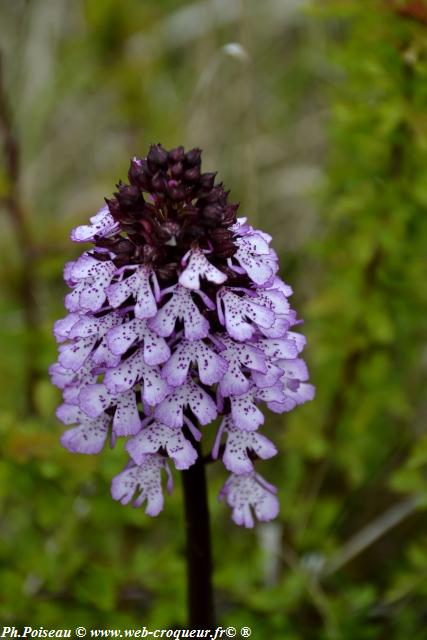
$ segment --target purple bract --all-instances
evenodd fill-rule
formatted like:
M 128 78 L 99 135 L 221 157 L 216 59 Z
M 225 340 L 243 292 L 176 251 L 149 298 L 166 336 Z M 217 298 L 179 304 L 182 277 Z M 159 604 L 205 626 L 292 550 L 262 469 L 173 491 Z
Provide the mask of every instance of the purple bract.
M 307 367 L 299 355 L 306 344 L 304 336 L 291 330 L 299 322 L 287 299 L 293 292 L 278 276 L 278 260 L 267 234 L 251 227 L 244 218 L 236 218 L 237 204 L 228 202 L 228 194 L 212 173 L 201 173 L 201 153 L 198 148 L 185 153 L 182 146 L 168 151 L 154 144 L 145 158 L 133 158 L 129 171 L 129 185 L 119 183 L 117 192 L 87 224 L 74 229 L 70 237 L 76 242 L 93 242 L 93 248 L 65 266 L 64 278 L 71 290 L 64 299 L 69 315 L 55 323 L 54 332 L 59 345 L 59 359 L 50 369 L 53 383 L 63 391 L 64 402 L 57 410 L 58 419 L 70 427 L 62 435 L 61 444 L 73 453 L 98 454 L 108 440 L 113 447 L 118 437 L 128 437 L 126 448 L 130 458 L 126 468 L 112 480 L 112 496 L 123 504 L 146 505 L 146 514 L 155 516 L 163 509 L 162 471 L 168 475 L 167 489 L 172 490 L 172 479 L 168 458 L 177 469 L 186 470 L 198 460 L 202 427 L 221 417 L 211 458 L 220 458 L 231 473 L 219 496 L 231 506 L 234 523 L 252 528 L 255 517 L 263 522 L 276 517 L 278 510 L 277 490 L 254 471 L 254 460 L 272 458 L 278 450 L 259 430 L 264 421 L 261 403 L 279 414 L 313 398 L 315 389 L 308 381 Z

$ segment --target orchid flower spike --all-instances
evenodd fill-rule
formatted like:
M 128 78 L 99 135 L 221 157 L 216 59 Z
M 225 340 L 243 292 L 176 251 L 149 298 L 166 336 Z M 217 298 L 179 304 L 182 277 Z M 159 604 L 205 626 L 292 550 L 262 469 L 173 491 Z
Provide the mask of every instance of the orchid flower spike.
M 221 417 L 212 454 L 230 473 L 219 496 L 231 506 L 234 523 L 252 528 L 255 520 L 268 521 L 277 516 L 279 507 L 275 489 L 254 470 L 254 460 L 270 458 L 278 453 L 274 444 L 259 432 L 264 422 L 263 404 L 276 413 L 286 412 L 314 397 L 314 387 L 308 383 L 308 371 L 300 355 L 306 338 L 292 329 L 298 322 L 288 300 L 293 290 L 278 277 L 278 259 L 268 234 L 251 227 L 245 218 L 236 218 L 238 205 L 230 202 L 222 183 L 215 184 L 216 173 L 201 173 L 201 150 L 178 147 L 167 152 L 160 144 L 152 145 L 146 157 L 131 159 L 128 184 L 119 183 L 117 191 L 88 223 L 73 230 L 70 237 L 76 243 L 93 243 L 78 259 L 65 265 L 64 278 L 71 291 L 65 297 L 66 317 L 55 322 L 54 333 L 59 345 L 59 361 L 50 367 L 52 382 L 63 391 L 63 401 L 56 414 L 67 427 L 60 441 L 72 453 L 98 454 L 108 440 L 113 447 L 118 438 L 127 438 L 128 464 L 112 481 L 112 497 L 124 504 L 145 505 L 145 512 L 153 517 L 163 509 L 164 472 L 169 492 L 172 488 L 171 466 L 185 471 L 198 459 L 203 428 Z

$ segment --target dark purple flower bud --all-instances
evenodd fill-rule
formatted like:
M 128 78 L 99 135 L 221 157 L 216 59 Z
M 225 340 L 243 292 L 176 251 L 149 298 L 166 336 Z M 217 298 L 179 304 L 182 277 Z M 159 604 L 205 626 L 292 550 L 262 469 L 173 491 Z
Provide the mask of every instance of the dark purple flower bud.
M 170 240 L 174 237 L 176 239 L 179 235 L 181 227 L 180 226 L 177 222 L 170 221 L 165 223 L 162 226 L 163 230 L 168 234 L 168 240 Z M 167 243 L 170 244 L 170 242 Z
M 199 166 L 195 166 L 185 171 L 184 176 L 184 181 L 190 183 L 195 183 L 199 180 L 200 176 L 200 168 Z
M 115 245 L 114 248 L 114 252 L 120 255 L 123 254 L 129 254 L 129 255 L 134 251 L 135 247 L 135 245 L 129 240 L 124 239 L 120 239 Z
M 170 170 L 172 177 L 176 178 L 180 178 L 183 174 L 183 164 L 182 162 L 178 162 L 172 165 Z
M 211 236 L 214 243 L 215 249 L 218 254 L 223 258 L 228 258 L 234 255 L 236 248 L 233 237 L 233 233 L 227 230 L 222 228 L 216 228 L 211 231 Z
M 121 212 L 119 203 L 116 198 L 110 198 L 112 199 L 105 198 L 105 201 L 108 207 L 109 211 L 115 220 L 118 220 Z
M 181 146 L 178 147 L 173 149 L 168 153 L 169 162 L 173 164 L 179 163 L 183 162 L 185 155 L 184 148 Z
M 144 160 L 142 164 L 141 172 L 140 173 L 132 184 L 135 184 L 142 190 L 150 193 L 152 190 L 152 182 L 151 184 L 152 175 L 145 160 Z
M 198 148 L 194 148 L 185 154 L 185 160 L 187 165 L 190 166 L 200 166 L 201 162 L 201 149 Z
M 156 246 L 148 244 L 144 244 L 143 251 L 144 261 L 148 262 L 152 262 L 156 261 L 159 257 L 160 256 L 160 252 L 158 248 Z
M 204 202 L 208 204 L 221 203 L 225 203 L 227 197 L 222 186 L 223 185 L 217 185 L 211 189 L 211 191 L 206 194 L 204 194 L 201 198 Z
M 178 263 L 168 263 L 158 267 L 157 272 L 158 277 L 162 280 L 168 280 L 173 279 L 176 274 L 178 265 L 176 264 Z
M 120 206 L 123 211 L 130 211 L 134 210 L 137 206 L 143 204 L 143 197 L 138 187 L 131 185 L 124 185 L 123 183 L 119 183 L 118 187 L 119 191 L 114 194 Z
M 221 207 L 214 205 L 208 205 L 202 209 L 201 215 L 205 218 L 211 220 L 215 222 L 219 222 L 222 221 L 223 215 L 223 210 Z
M 167 165 L 168 155 L 167 151 L 159 144 L 151 145 L 149 152 L 147 156 L 147 160 L 148 166 L 153 173 L 162 168 L 166 168 Z
M 213 188 L 215 180 L 217 173 L 215 172 L 209 172 L 201 174 L 200 179 L 200 185 L 203 191 L 209 191 Z
M 139 182 L 142 175 L 141 158 L 133 158 L 131 162 L 130 167 L 128 173 L 128 178 L 131 184 L 138 186 L 140 186 Z
M 152 184 L 153 189 L 156 193 L 160 193 L 162 194 L 166 193 L 168 188 L 167 183 L 167 181 L 165 177 L 159 173 L 156 173 L 153 177 L 151 182 Z
M 151 179 L 152 176 L 155 171 L 153 173 L 150 169 L 146 158 L 141 159 L 141 171 L 144 176 L 148 179 Z
M 197 218 L 200 214 L 200 213 L 199 209 L 192 204 L 190 203 L 186 203 L 186 204 L 182 206 L 178 212 L 178 219 L 191 218 Z
M 184 186 L 182 185 L 178 185 L 174 186 L 175 185 L 168 187 L 168 192 L 171 199 L 171 200 L 175 202 L 184 200 L 186 196 L 186 190 Z
M 225 208 L 222 221 L 225 226 L 231 226 L 236 223 L 236 213 L 239 207 L 239 203 L 232 203 L 234 204 L 227 205 Z
M 185 231 L 187 235 L 192 237 L 194 239 L 200 239 L 204 237 L 205 235 L 205 228 L 201 224 L 197 224 L 193 223 L 186 227 Z

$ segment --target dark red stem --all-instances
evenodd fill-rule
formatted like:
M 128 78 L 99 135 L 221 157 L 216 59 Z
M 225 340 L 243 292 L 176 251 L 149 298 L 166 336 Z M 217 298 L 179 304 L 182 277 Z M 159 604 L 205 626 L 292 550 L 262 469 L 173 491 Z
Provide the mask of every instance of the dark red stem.
M 205 464 L 200 454 L 200 448 L 197 442 L 192 443 L 197 448 L 199 455 L 196 463 L 187 470 L 182 472 L 185 509 L 185 518 L 187 542 L 186 548 L 187 566 L 188 620 L 189 629 L 214 629 L 216 625 L 213 599 L 212 576 L 212 562 L 209 513 L 205 467 Z

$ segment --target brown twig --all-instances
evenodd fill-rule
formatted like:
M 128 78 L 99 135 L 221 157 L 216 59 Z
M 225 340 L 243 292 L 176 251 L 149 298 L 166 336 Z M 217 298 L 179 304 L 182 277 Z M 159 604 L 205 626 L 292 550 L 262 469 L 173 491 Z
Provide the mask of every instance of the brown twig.
M 328 577 L 362 553 L 373 544 L 408 517 L 413 515 L 418 510 L 422 504 L 422 498 L 417 495 L 413 495 L 406 498 L 391 507 L 355 534 L 346 542 L 342 546 L 326 563 L 321 572 L 322 577 Z
M 35 295 L 35 277 L 34 273 L 35 259 L 35 253 L 30 230 L 22 207 L 19 190 L 20 176 L 20 150 L 18 140 L 14 129 L 11 111 L 6 93 L 3 69 L 3 57 L 0 51 L 0 137 L 2 141 L 4 166 L 8 184 L 8 194 L 2 198 L 0 204 L 9 217 L 16 239 L 21 259 L 21 268 L 18 289 L 18 294 L 21 304 L 26 334 L 25 353 L 26 365 L 25 394 L 25 409 L 30 412 L 34 412 L 35 408 L 34 395 L 34 386 L 37 378 L 35 345 L 34 336 L 38 326 L 38 313 Z

